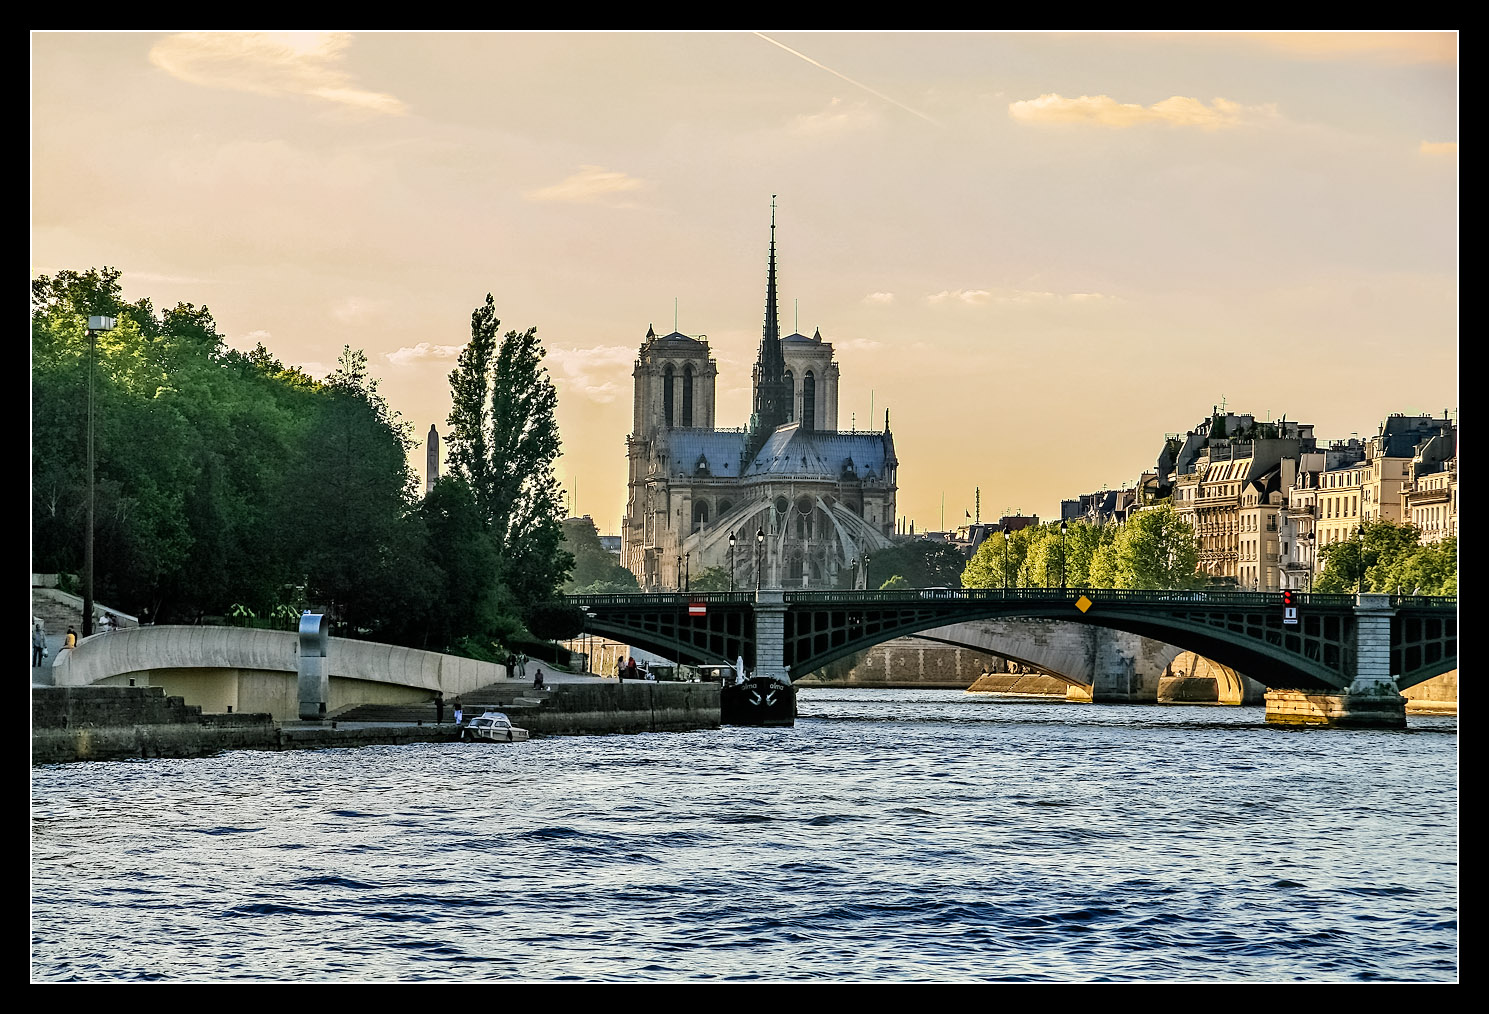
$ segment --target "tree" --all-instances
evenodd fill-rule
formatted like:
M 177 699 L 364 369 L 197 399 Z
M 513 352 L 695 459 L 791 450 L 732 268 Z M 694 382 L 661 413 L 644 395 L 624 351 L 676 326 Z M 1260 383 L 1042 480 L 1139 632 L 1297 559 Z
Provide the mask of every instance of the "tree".
M 562 523 L 563 549 L 572 555 L 574 562 L 572 572 L 561 588 L 565 594 L 585 593 L 594 594 L 636 592 L 639 586 L 633 574 L 619 563 L 618 558 L 602 547 L 596 526 L 590 516 L 565 518 Z
M 556 391 L 542 363 L 544 352 L 533 327 L 522 333 L 510 330 L 498 344 L 495 338 L 500 322 L 495 313 L 492 295 L 472 313 L 471 339 L 450 376 L 452 397 L 448 458 L 451 473 L 467 482 L 502 562 L 502 579 L 519 603 L 550 600 L 572 567 L 573 558 L 562 548 L 561 491 L 552 468 L 561 448 L 556 417 Z
M 1194 587 L 1198 581 L 1198 545 L 1192 527 L 1175 512 L 1171 505 L 1161 505 L 1130 514 L 1113 544 L 1113 587 L 1134 590 L 1177 589 Z
M 1456 594 L 1456 540 L 1450 540 L 1436 547 L 1418 545 L 1419 531 L 1414 526 L 1381 519 L 1362 523 L 1363 534 L 1325 546 L 1318 554 L 1323 568 L 1313 588 L 1318 592 L 1353 593 L 1362 587 L 1367 592 L 1394 593 L 1399 587 L 1408 594 L 1420 587 L 1436 589 L 1420 594 Z
M 865 584 L 869 587 L 880 585 L 895 575 L 903 578 L 905 587 L 919 588 L 930 587 L 952 587 L 956 585 L 965 566 L 964 559 L 955 547 L 943 542 L 934 542 L 928 539 L 907 539 L 870 555 Z
M 720 566 L 701 570 L 698 574 L 691 576 L 689 583 L 690 590 L 699 592 L 720 591 L 731 591 L 731 581 L 727 567 Z

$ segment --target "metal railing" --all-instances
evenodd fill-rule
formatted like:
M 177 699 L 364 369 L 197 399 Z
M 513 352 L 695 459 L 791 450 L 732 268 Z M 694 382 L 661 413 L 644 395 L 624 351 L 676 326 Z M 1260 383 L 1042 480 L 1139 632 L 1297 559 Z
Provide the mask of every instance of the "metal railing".
M 1281 606 L 1281 591 L 1177 590 L 1125 590 L 1094 588 L 1011 588 L 967 589 L 931 588 L 902 590 L 810 590 L 784 591 L 785 603 L 838 605 L 867 604 L 896 605 L 929 602 L 958 602 L 975 603 L 995 601 L 1039 603 L 1058 602 L 1076 603 L 1082 596 L 1105 606 L 1140 605 L 1192 606 L 1196 604 L 1220 607 Z M 751 591 L 678 593 L 674 592 L 583 595 L 565 596 L 564 600 L 577 605 L 681 607 L 694 603 L 753 603 L 757 593 Z M 1294 603 L 1303 606 L 1340 607 L 1353 605 L 1356 597 L 1353 593 L 1294 592 Z M 1392 606 L 1435 607 L 1457 607 L 1456 597 L 1392 595 Z

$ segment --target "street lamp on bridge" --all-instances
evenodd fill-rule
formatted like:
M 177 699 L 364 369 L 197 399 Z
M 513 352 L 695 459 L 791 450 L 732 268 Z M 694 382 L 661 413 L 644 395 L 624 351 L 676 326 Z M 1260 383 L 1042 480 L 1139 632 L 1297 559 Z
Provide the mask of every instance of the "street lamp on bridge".
M 1007 525 L 1002 526 L 1003 546 L 1003 556 L 1002 560 L 1003 582 L 1003 590 L 1005 598 L 1008 588 L 1008 561 L 1009 545 L 1008 538 L 1009 534 Z
M 684 561 L 684 592 L 690 591 L 690 552 L 685 552 L 683 559 Z
M 1062 592 L 1066 591 L 1066 558 L 1065 539 L 1068 523 L 1066 519 L 1062 519 L 1060 525 L 1060 563 L 1061 585 Z
M 88 318 L 87 331 L 89 342 L 87 432 L 87 449 L 88 493 L 85 546 L 82 630 L 82 636 L 86 637 L 93 633 L 94 587 L 94 522 L 95 498 L 94 407 L 94 380 L 96 353 L 96 336 L 98 332 L 113 330 L 117 324 L 114 316 L 95 315 Z
M 729 589 L 732 593 L 734 589 L 735 575 L 735 552 L 736 538 L 735 534 L 731 531 L 728 541 L 729 545 Z
M 764 540 L 765 536 L 763 529 L 757 529 L 756 575 L 756 587 L 757 593 L 761 586 L 762 558 Z

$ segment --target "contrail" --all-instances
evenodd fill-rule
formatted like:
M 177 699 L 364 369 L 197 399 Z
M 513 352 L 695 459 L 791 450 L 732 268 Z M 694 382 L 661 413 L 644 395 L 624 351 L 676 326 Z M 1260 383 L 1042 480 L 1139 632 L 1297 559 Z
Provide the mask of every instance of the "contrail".
M 851 84 L 922 119 L 936 126 L 941 127 L 940 123 L 931 117 L 901 102 L 851 78 L 759 32 L 752 32 L 758 37 Z

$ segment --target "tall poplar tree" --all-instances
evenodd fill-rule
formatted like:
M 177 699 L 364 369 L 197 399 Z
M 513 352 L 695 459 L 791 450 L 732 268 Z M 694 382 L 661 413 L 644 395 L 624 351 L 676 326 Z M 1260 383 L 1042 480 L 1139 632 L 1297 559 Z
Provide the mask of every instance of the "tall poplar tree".
M 492 295 L 472 313 L 471 339 L 450 376 L 452 397 L 448 458 L 450 471 L 467 483 L 500 558 L 501 579 L 520 605 L 551 598 L 571 567 L 573 558 L 563 550 L 561 524 L 562 492 L 553 469 L 561 447 L 556 416 L 556 391 L 543 364 L 544 351 L 533 327 L 524 332 L 510 331 L 496 342 L 500 321 L 496 316 Z

